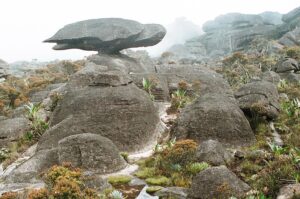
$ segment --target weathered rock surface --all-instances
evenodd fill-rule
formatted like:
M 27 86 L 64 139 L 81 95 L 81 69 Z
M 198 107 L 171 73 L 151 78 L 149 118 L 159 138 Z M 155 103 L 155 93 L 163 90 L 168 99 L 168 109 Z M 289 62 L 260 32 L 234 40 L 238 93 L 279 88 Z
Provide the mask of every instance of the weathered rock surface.
M 73 166 L 81 168 L 85 170 L 94 171 L 98 173 L 108 173 L 115 172 L 124 168 L 126 164 L 123 158 L 121 157 L 117 148 L 112 141 L 102 136 L 94 134 L 86 133 L 84 134 L 73 135 L 63 139 L 59 141 L 58 147 L 58 151 L 59 163 L 70 162 Z
M 64 138 L 75 134 L 90 133 L 101 135 L 108 138 L 122 151 L 132 152 L 144 149 L 145 146 L 153 142 L 157 138 L 156 129 L 159 124 L 158 114 L 155 107 L 148 94 L 133 84 L 127 75 L 119 71 L 111 71 L 104 66 L 88 65 L 87 67 L 72 76 L 70 81 L 66 86 L 66 93 L 60 101 L 53 114 L 51 121 L 51 128 L 42 136 L 39 142 L 38 150 L 56 147 L 59 141 Z
M 92 51 L 96 51 L 110 53 L 116 53 L 124 49 L 136 47 L 141 47 L 150 46 L 154 45 L 158 43 L 162 40 L 166 33 L 166 29 L 162 26 L 158 24 L 141 24 L 135 21 L 118 18 L 104 18 L 100 19 L 93 19 L 82 21 L 67 25 L 61 29 L 52 37 L 44 41 L 58 44 L 52 49 L 58 50 L 62 50 L 75 48 L 85 50 Z
M 199 60 L 205 60 L 207 57 L 212 58 L 217 58 L 236 51 L 247 50 L 251 45 L 253 41 L 260 39 L 273 39 L 281 36 L 289 31 L 286 27 L 281 25 L 280 14 L 266 12 L 259 15 L 248 14 L 232 13 L 216 17 L 214 20 L 206 22 L 203 27 L 205 34 L 187 41 L 186 41 L 184 45 L 179 48 L 172 47 L 168 50 L 179 56 L 186 55 L 191 58 L 195 58 Z
M 212 167 L 205 170 L 196 175 L 193 179 L 191 188 L 188 193 L 188 198 L 196 199 L 223 198 L 228 198 L 234 196 L 240 198 L 248 191 L 251 189 L 247 184 L 242 181 L 232 172 L 224 166 L 220 166 L 218 167 Z
M 298 18 L 299 16 L 300 18 L 300 7 L 298 7 L 296 8 L 284 15 L 283 15 L 282 19 L 283 21 L 288 23 L 289 22 L 293 20 Z
M 127 74 L 132 73 L 155 73 L 154 63 L 145 62 L 141 62 L 136 59 L 123 54 L 117 55 L 98 54 L 100 55 L 92 55 L 87 58 L 89 62 L 88 64 L 94 65 L 109 66 L 110 71 L 111 70 L 118 70 L 123 72 Z
M 196 153 L 196 157 L 198 162 L 206 162 L 214 166 L 225 165 L 230 162 L 231 158 L 230 154 L 229 153 L 223 146 L 220 142 L 213 140 L 209 140 L 202 142 L 198 148 Z
M 184 108 L 178 118 L 171 132 L 171 135 L 179 139 L 187 139 L 185 138 L 193 139 L 199 142 L 203 142 L 210 139 L 213 139 L 218 141 L 225 145 L 240 146 L 251 145 L 255 140 L 255 138 L 248 121 L 238 106 L 237 102 L 235 101 L 234 97 L 216 93 L 210 93 L 202 95 L 191 104 Z
M 156 66 L 157 73 L 161 75 L 166 77 L 167 79 L 168 86 L 171 92 L 178 89 L 178 82 L 184 81 L 191 85 L 193 90 L 196 94 L 203 95 L 209 93 L 218 93 L 228 95 L 233 95 L 230 87 L 227 82 L 223 79 L 221 75 L 210 69 L 206 67 L 198 65 L 180 64 L 171 64 L 167 65 L 160 65 Z
M 279 43 L 285 46 L 291 47 L 292 46 L 299 46 L 300 44 L 300 28 L 295 28 L 295 29 L 285 34 L 279 39 Z M 300 20 L 300 17 L 299 18 Z
M 283 73 L 292 72 L 296 72 L 300 70 L 298 63 L 295 59 L 289 58 L 283 60 L 279 62 L 278 62 L 277 66 L 276 66 L 272 69 L 277 73 Z
M 267 81 L 272 83 L 276 85 L 280 82 L 280 76 L 275 72 L 271 71 L 267 71 L 263 73 L 262 72 L 261 78 L 263 81 Z
M 289 73 L 279 73 L 279 74 L 281 78 L 282 79 L 283 79 L 290 83 L 297 83 L 295 84 L 299 83 L 300 79 L 300 74 L 298 73 L 291 73 L 287 72 Z
M 237 103 L 233 97 L 233 93 L 228 84 L 222 77 L 221 75 L 205 67 L 197 65 L 184 65 L 170 64 L 168 65 L 160 65 L 156 66 L 157 72 L 162 76 L 166 77 L 170 93 L 178 89 L 178 83 L 184 81 L 189 85 L 188 91 L 192 92 L 198 97 L 194 102 L 183 109 L 171 131 L 171 136 L 180 139 L 188 138 L 196 140 L 200 142 L 211 139 L 215 139 L 225 144 L 233 145 L 237 145 L 249 144 L 255 140 L 249 124 L 243 113 L 239 108 Z
M 154 193 L 155 196 L 159 196 L 159 198 L 165 198 L 182 199 L 186 199 L 187 197 L 187 190 L 186 188 L 178 187 L 167 187 L 165 188 L 164 188 Z
M 113 187 L 108 183 L 107 179 L 104 179 L 97 175 L 85 175 L 83 178 L 83 182 L 86 187 L 92 189 L 97 190 L 95 191 L 101 192 L 105 190 L 105 189 L 109 189 Z
M 48 150 L 43 150 L 38 152 L 28 160 L 23 163 L 13 170 L 9 175 L 5 177 L 5 183 L 27 183 L 32 182 L 32 183 L 37 181 L 38 175 L 40 172 L 44 171 L 52 166 L 56 164 L 58 164 L 58 158 L 57 149 L 50 149 Z
M 251 112 L 263 116 L 265 116 L 271 119 L 274 119 L 278 117 L 280 108 L 279 101 L 279 97 L 277 89 L 275 85 L 269 82 L 263 81 L 256 81 L 249 83 L 242 86 L 235 94 L 235 96 L 239 103 L 240 108 L 246 113 L 251 115 Z
M 8 119 L 0 121 L 0 148 L 8 145 L 10 142 L 15 141 L 22 136 L 30 127 L 30 122 L 25 118 L 14 118 L 12 119 Z
M 277 197 L 277 199 L 291 199 L 300 197 L 300 185 L 299 183 L 297 184 L 293 184 L 287 185 L 281 188 Z

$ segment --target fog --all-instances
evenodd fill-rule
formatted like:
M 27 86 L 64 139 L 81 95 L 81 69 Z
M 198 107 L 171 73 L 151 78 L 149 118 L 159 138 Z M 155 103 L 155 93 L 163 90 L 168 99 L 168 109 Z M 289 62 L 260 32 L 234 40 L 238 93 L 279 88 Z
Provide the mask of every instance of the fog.
M 182 42 L 201 33 L 201 26 L 205 21 L 214 19 L 217 15 L 233 12 L 237 12 L 251 14 L 257 14 L 266 11 L 276 11 L 281 13 L 285 13 L 300 5 L 299 0 L 273 1 L 275 0 L 212 0 L 208 1 L 194 0 L 175 1 L 173 0 L 153 0 L 149 1 L 137 0 L 78 0 L 74 1 L 66 0 L 27 0 L 23 1 L 19 0 L 1 0 L 0 25 L 0 58 L 8 62 L 12 62 L 20 60 L 26 60 L 37 59 L 41 61 L 47 61 L 57 59 L 79 59 L 92 53 L 78 50 L 56 51 L 52 50 L 53 44 L 46 44 L 41 42 L 52 36 L 59 29 L 67 24 L 86 19 L 110 17 L 118 17 L 136 20 L 142 23 L 159 23 L 163 25 L 167 28 L 168 32 L 163 41 L 157 46 L 146 48 L 152 56 L 158 55 L 173 44 Z

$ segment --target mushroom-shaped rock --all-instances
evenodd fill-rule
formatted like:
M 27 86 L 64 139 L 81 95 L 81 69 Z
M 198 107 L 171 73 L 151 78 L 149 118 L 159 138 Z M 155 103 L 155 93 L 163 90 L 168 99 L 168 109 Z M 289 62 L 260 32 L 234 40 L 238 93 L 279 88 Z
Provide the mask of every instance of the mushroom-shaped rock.
M 201 143 L 197 150 L 196 155 L 197 161 L 202 162 L 206 162 L 214 166 L 224 165 L 229 162 L 230 162 L 231 158 L 229 152 L 225 149 L 221 143 L 215 140 L 208 140 L 206 141 Z
M 203 171 L 196 175 L 193 179 L 191 188 L 188 194 L 188 198 L 195 199 L 200 199 L 221 198 L 228 198 L 234 196 L 239 198 L 243 197 L 245 193 L 251 189 L 248 185 L 241 180 L 232 172 L 224 166 L 215 167 L 209 168 Z
M 143 47 L 156 45 L 158 43 L 163 39 L 166 33 L 166 29 L 162 26 L 158 24 L 142 24 L 136 21 L 118 18 L 102 18 L 100 19 L 92 19 L 78 22 L 67 25 L 61 29 L 52 37 L 44 41 L 46 42 L 53 43 L 57 43 L 53 49 L 55 50 L 76 49 L 80 49 L 90 51 L 96 51 L 108 53 L 116 53 L 124 49 L 136 47 Z
M 98 173 L 109 173 L 118 171 L 122 169 L 126 166 L 124 159 L 120 155 L 118 150 L 111 140 L 102 136 L 94 134 L 88 133 L 83 134 L 73 135 L 63 139 L 59 141 L 58 148 L 58 155 L 60 163 L 66 162 L 70 162 L 74 166 L 82 168 L 86 170 L 94 171 Z
M 279 114 L 280 107 L 279 102 L 279 97 L 277 89 L 275 85 L 269 82 L 265 81 L 255 81 L 250 83 L 249 83 L 242 86 L 235 94 L 235 96 L 239 103 L 240 108 L 246 113 L 251 114 L 251 113 L 255 113 L 261 116 L 265 116 L 271 119 L 275 119 Z

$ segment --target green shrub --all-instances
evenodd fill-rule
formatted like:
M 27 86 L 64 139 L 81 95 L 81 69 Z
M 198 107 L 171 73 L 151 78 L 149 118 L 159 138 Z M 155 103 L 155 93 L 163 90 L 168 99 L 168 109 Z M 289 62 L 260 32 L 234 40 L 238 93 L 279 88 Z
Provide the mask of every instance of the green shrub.
M 112 176 L 108 177 L 108 182 L 113 185 L 127 184 L 132 180 L 132 176 L 124 175 L 115 175 L 117 176 Z
M 300 115 L 300 102 L 298 98 L 295 98 L 291 100 L 288 100 L 282 103 L 282 107 L 283 109 L 289 117 L 299 117 Z
M 150 80 L 146 78 L 143 78 L 142 83 L 144 90 L 149 94 L 151 99 L 154 100 L 154 95 L 152 93 L 152 89 L 154 85 L 154 83 Z
M 148 178 L 144 181 L 147 181 L 145 182 L 151 185 L 166 186 L 170 185 L 171 184 L 171 180 L 168 178 L 164 176 L 158 176 L 156 177 Z
M 154 176 L 156 172 L 155 173 L 155 168 L 149 168 L 145 167 L 147 168 L 143 168 L 135 173 L 134 175 L 138 177 L 138 178 L 145 179 L 151 177 L 153 177 Z
M 147 188 L 146 191 L 147 193 L 151 194 L 156 192 L 164 188 L 160 186 L 151 186 Z
M 187 166 L 187 171 L 193 175 L 194 175 L 210 167 L 210 165 L 208 163 L 204 162 L 198 163 L 200 162 L 195 162 L 197 163 L 192 163 Z
M 10 151 L 6 148 L 1 148 L 0 151 L 0 164 L 2 162 L 10 156 Z
M 126 162 L 129 162 L 129 158 L 128 160 L 129 157 L 129 154 L 126 152 L 121 152 L 120 154 Z
M 167 163 L 169 166 L 172 165 L 177 164 L 182 165 L 186 165 L 194 160 L 197 147 L 197 143 L 196 142 L 192 140 L 187 139 L 185 140 L 181 140 L 176 142 L 173 147 L 169 148 L 168 148 L 162 152 L 162 161 Z
M 286 51 L 285 50 L 287 56 L 289 57 L 297 60 L 300 59 L 300 48 L 298 47 L 289 47 L 291 48 L 287 48 Z
M 278 193 L 278 192 L 282 185 L 286 183 L 286 181 L 294 181 L 297 173 L 297 169 L 293 163 L 291 158 L 289 156 L 283 155 L 279 155 L 281 156 L 275 156 L 274 160 L 268 163 L 268 167 L 265 167 L 259 174 L 259 178 L 254 182 L 254 186 L 259 190 L 263 191 L 264 190 L 267 195 L 270 196 L 275 197 Z

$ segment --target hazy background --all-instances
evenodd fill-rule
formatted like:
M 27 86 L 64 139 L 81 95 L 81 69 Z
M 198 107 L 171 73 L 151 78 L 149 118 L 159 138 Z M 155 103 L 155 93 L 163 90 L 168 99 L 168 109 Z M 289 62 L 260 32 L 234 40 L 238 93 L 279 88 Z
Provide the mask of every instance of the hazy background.
M 207 0 L 205 1 L 199 0 L 98 0 L 1 0 L 0 4 L 1 8 L 0 15 L 0 58 L 8 62 L 23 60 L 37 59 L 41 61 L 47 61 L 57 59 L 79 59 L 84 56 L 93 53 L 78 50 L 56 51 L 52 50 L 53 44 L 46 44 L 41 42 L 52 36 L 59 29 L 67 24 L 82 20 L 94 18 L 114 17 L 118 17 L 136 20 L 142 23 L 159 23 L 167 27 L 168 31 L 167 35 L 163 42 L 157 46 L 148 48 L 151 55 L 157 55 L 174 43 L 182 43 L 187 39 L 201 33 L 201 26 L 205 21 L 214 19 L 217 15 L 233 12 L 237 12 L 251 14 L 257 14 L 266 11 L 276 11 L 282 13 L 286 13 L 300 5 L 300 0 Z

